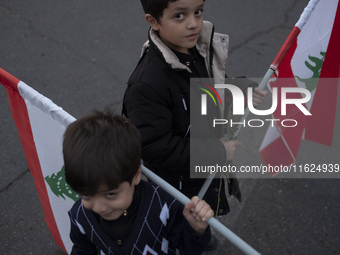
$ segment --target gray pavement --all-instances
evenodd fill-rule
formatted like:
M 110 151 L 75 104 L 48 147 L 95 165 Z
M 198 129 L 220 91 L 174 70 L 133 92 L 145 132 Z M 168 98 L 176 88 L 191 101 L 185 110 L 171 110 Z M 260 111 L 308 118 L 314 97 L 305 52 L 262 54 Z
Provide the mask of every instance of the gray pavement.
M 138 60 L 142 43 L 146 40 L 147 27 L 139 1 L 128 0 L 120 1 L 58 0 L 60 1 L 16 0 L 6 1 L 0 0 L 0 67 L 12 74 L 55 102 L 76 118 L 90 111 L 94 108 L 102 109 L 108 105 L 119 113 L 126 83 Z M 231 213 L 219 219 L 228 227 L 262 254 L 339 254 L 340 248 L 340 184 L 339 179 L 274 179 L 240 179 L 244 199 L 241 204 L 230 197 Z M 64 254 L 53 241 L 46 224 L 32 176 L 29 171 L 16 129 L 10 113 L 5 88 L 0 87 L 0 254 L 12 255 L 23 254 Z M 262 77 L 268 68 L 308 1 L 304 0 L 260 0 L 242 0 L 236 1 L 216 0 L 206 2 L 205 19 L 213 21 L 216 31 L 230 34 L 231 39 L 227 73 L 232 76 Z M 237 152 L 235 164 L 260 164 L 258 150 L 266 128 L 254 131 L 245 129 L 240 132 L 239 139 L 246 145 Z M 339 135 L 336 134 L 331 148 L 325 146 L 304 142 L 298 158 L 305 161 L 316 159 L 321 163 L 335 162 L 339 163 Z M 206 254 L 242 254 L 238 249 L 217 234 L 219 242 L 218 250 Z M 339 118 L 337 117 L 335 130 L 339 130 Z

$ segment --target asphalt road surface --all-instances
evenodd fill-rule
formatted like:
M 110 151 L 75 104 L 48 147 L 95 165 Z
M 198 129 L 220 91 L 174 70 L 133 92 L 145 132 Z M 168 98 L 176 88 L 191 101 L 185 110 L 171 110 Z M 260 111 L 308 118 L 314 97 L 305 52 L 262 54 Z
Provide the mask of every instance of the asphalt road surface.
M 139 58 L 142 43 L 146 40 L 148 28 L 139 1 L 130 0 L 118 1 L 61 0 L 57 1 L 19 0 L 4 1 L 0 0 L 0 67 L 7 71 L 52 100 L 76 118 L 93 110 L 108 107 L 120 113 L 122 98 L 127 81 Z M 340 254 L 340 179 L 287 179 L 278 177 L 269 179 L 241 179 L 240 183 L 243 194 L 242 204 L 230 197 L 231 213 L 219 219 L 229 228 L 262 254 Z M 11 116 L 5 89 L 0 86 L 0 254 L 8 255 L 27 254 L 64 254 L 54 242 L 47 227 L 32 176 L 29 171 L 17 131 Z M 230 34 L 230 47 L 227 71 L 229 76 L 262 77 L 266 71 L 306 5 L 308 0 L 235 0 L 206 1 L 205 19 L 213 22 L 216 31 Z M 255 129 L 243 129 L 238 137 L 245 146 L 238 150 L 235 160 L 235 164 L 261 164 L 258 150 L 264 135 L 266 128 Z M 320 163 L 339 163 L 339 135 L 336 131 L 332 147 L 306 142 L 302 143 L 298 160 L 306 162 L 316 160 Z M 243 254 L 226 239 L 217 235 L 219 243 L 217 250 L 205 254 Z M 339 116 L 337 116 L 335 129 L 339 131 Z

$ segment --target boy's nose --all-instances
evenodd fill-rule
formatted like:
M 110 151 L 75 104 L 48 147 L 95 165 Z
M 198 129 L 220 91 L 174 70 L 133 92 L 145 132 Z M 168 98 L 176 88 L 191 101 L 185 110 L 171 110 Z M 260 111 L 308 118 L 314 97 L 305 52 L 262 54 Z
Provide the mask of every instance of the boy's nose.
M 101 214 L 105 212 L 107 208 L 105 204 L 106 203 L 101 202 L 103 201 L 97 200 L 93 202 L 92 207 L 92 211 L 93 211 L 98 214 Z
M 193 15 L 188 19 L 188 23 L 187 25 L 188 29 L 196 29 L 198 26 L 198 21 L 197 21 L 195 16 Z

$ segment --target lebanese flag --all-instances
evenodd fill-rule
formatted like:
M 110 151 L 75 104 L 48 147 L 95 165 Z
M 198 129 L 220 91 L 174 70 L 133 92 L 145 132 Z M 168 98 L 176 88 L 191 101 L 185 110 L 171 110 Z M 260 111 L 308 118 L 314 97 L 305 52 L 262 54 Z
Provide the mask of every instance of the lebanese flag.
M 301 87 L 307 89 L 311 92 L 311 99 L 303 106 L 311 112 L 311 116 L 306 115 L 294 105 L 287 105 L 287 113 L 285 116 L 281 115 L 281 94 L 278 92 L 278 107 L 273 114 L 273 119 L 278 119 L 273 126 L 269 126 L 260 148 L 260 154 L 262 159 L 265 164 L 274 166 L 289 165 L 295 162 L 297 157 L 300 145 L 302 139 L 304 139 L 331 146 L 333 138 L 340 71 L 340 14 L 338 0 L 312 0 L 305 9 L 297 23 L 271 66 L 272 69 L 276 71 L 277 78 L 269 84 L 269 89 L 286 87 Z M 299 124 L 294 127 L 286 127 L 281 125 L 281 121 L 287 119 L 294 119 Z M 293 93 L 288 99 L 302 98 L 301 94 Z
M 67 212 L 71 208 L 75 201 L 79 199 L 79 195 L 72 191 L 65 180 L 64 174 L 62 150 L 62 141 L 65 128 L 75 119 L 61 108 L 55 104 L 49 99 L 40 94 L 15 77 L 0 68 L 0 83 L 6 88 L 12 116 L 15 122 L 28 164 L 31 173 L 33 177 L 44 212 L 46 222 L 55 241 L 64 251 L 70 253 L 73 245 L 69 237 L 70 223 Z

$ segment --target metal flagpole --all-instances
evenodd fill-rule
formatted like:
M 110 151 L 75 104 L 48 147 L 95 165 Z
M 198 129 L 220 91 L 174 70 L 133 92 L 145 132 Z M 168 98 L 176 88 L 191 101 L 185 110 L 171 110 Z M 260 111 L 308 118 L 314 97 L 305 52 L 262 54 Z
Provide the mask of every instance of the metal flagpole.
M 222 235 L 246 254 L 253 255 L 259 255 L 259 253 L 240 238 L 216 219 L 212 217 L 207 222 L 209 225 Z M 142 171 L 145 176 L 153 182 L 158 185 L 176 199 L 181 203 L 185 205 L 190 202 L 189 198 L 172 186 L 150 170 L 142 165 Z
M 283 59 L 297 37 L 302 28 L 308 20 L 312 12 L 315 8 L 317 4 L 320 0 L 310 0 L 308 4 L 305 8 L 295 26 L 281 48 L 278 54 L 262 79 L 258 87 L 263 90 Z M 215 177 L 216 173 L 212 173 L 206 180 L 199 192 L 198 197 L 202 199 L 210 185 L 212 181 Z M 248 106 L 245 110 L 245 114 L 241 118 L 240 122 L 242 122 L 248 117 L 249 113 Z M 243 125 L 239 125 L 235 133 L 236 138 L 237 136 L 242 126 Z

